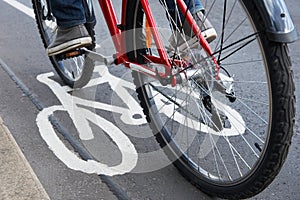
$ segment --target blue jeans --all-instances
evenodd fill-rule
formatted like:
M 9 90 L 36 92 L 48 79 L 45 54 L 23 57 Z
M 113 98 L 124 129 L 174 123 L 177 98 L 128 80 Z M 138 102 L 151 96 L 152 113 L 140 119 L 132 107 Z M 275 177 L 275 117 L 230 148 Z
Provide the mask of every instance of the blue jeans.
M 95 19 L 94 14 L 91 19 L 86 19 L 84 8 L 82 1 L 83 0 L 49 0 L 52 12 L 55 17 L 57 21 L 58 26 L 63 27 L 70 27 L 88 22 L 90 22 Z M 190 12 L 193 13 L 203 9 L 203 7 L 201 4 L 200 0 L 184 0 L 184 1 L 188 7 Z M 175 5 L 174 0 L 166 0 L 167 6 L 169 11 L 171 12 L 175 10 Z
M 52 12 L 57 21 L 58 26 L 63 27 L 70 27 L 86 23 L 86 22 L 90 23 L 95 24 L 96 21 L 95 16 L 93 10 L 91 16 L 86 16 L 85 10 L 84 7 L 83 0 L 49 0 L 51 9 Z

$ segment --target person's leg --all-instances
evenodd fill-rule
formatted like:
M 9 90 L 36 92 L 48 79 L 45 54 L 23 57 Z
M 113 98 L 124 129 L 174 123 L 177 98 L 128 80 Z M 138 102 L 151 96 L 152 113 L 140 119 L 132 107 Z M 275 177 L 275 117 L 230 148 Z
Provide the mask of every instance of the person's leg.
M 83 5 L 82 0 L 50 0 L 51 10 L 56 20 L 58 27 L 56 38 L 54 40 L 47 49 L 48 56 L 52 56 L 64 53 L 81 47 L 88 46 L 92 44 L 92 39 L 89 35 L 84 25 L 86 21 L 85 15 L 85 11 Z
M 191 13 L 191 14 L 195 14 L 196 12 L 204 10 L 204 8 L 201 3 L 200 0 L 184 0 L 184 1 L 186 4 L 188 8 Z
M 50 0 L 51 11 L 56 19 L 59 27 L 70 27 L 78 25 L 83 24 L 86 22 L 84 8 L 81 0 Z

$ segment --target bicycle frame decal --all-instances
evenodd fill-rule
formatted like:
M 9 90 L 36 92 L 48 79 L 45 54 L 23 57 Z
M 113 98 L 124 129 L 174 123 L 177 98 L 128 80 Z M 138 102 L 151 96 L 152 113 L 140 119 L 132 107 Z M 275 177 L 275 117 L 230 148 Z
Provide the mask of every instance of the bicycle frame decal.
M 62 105 L 54 105 L 44 109 L 38 115 L 36 120 L 41 136 L 53 152 L 65 165 L 74 170 L 78 170 L 87 173 L 93 173 L 111 176 L 132 172 L 133 173 L 150 172 L 165 167 L 171 163 L 168 159 L 162 160 L 160 155 L 164 153 L 162 148 L 155 151 L 146 153 L 138 153 L 126 134 L 130 135 L 137 138 L 148 138 L 153 135 L 147 134 L 142 129 L 136 133 L 124 131 L 119 128 L 120 124 L 115 124 L 109 121 L 87 108 L 104 110 L 113 113 L 116 121 L 119 120 L 126 126 L 136 126 L 135 130 L 142 125 L 148 127 L 146 119 L 133 117 L 136 116 L 144 116 L 141 108 L 136 100 L 131 95 L 128 91 L 128 89 L 134 90 L 135 86 L 132 83 L 110 74 L 106 66 L 96 66 L 94 72 L 99 74 L 100 78 L 92 79 L 85 88 L 89 88 L 108 83 L 112 89 L 125 104 L 128 108 L 118 106 L 113 102 L 109 104 L 84 99 L 68 94 L 73 90 L 66 86 L 62 86 L 50 78 L 55 75 L 51 73 L 42 74 L 37 77 L 38 81 L 48 86 L 60 101 Z M 91 122 L 96 125 L 112 139 L 121 153 L 122 158 L 120 164 L 113 166 L 109 166 L 94 160 L 84 161 L 66 147 L 56 134 L 54 129 L 48 117 L 58 111 L 66 112 L 72 120 L 79 134 L 79 138 L 83 141 L 90 141 L 94 139 L 94 134 L 89 122 Z M 211 133 L 217 137 L 242 135 L 245 131 L 245 124 L 241 124 L 242 118 L 238 112 L 226 105 L 213 99 L 213 103 L 217 109 L 223 110 L 231 124 L 231 128 L 225 128 L 221 131 L 217 132 L 206 125 L 197 121 L 190 120 L 191 128 L 196 128 L 201 131 L 209 133 L 203 142 L 203 150 L 199 156 L 204 157 L 211 151 L 213 146 L 207 146 Z M 171 105 L 165 107 L 159 111 L 168 116 L 172 116 L 175 108 Z M 159 101 L 157 106 L 160 107 L 167 98 L 158 93 L 153 93 Z M 182 124 L 184 116 L 177 112 L 173 119 Z M 136 169 L 138 162 L 144 166 Z M 191 134 L 191 142 L 195 135 Z M 101 151 L 102 154 L 107 151 Z M 151 159 L 151 164 L 148 163 Z

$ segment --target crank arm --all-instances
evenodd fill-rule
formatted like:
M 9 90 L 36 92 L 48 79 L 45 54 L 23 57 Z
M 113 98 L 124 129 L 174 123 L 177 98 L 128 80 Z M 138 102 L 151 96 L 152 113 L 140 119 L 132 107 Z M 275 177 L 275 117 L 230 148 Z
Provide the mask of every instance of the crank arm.
M 109 65 L 114 64 L 115 60 L 113 57 L 114 56 L 105 56 L 101 54 L 90 50 L 86 48 L 82 48 L 82 51 L 83 49 L 85 55 L 95 61 L 98 61 L 104 63 L 105 65 Z

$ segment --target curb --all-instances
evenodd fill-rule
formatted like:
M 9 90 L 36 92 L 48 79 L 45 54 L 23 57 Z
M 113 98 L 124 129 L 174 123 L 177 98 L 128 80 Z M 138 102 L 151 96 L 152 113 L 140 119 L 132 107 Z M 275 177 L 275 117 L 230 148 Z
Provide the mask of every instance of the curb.
M 26 199 L 35 200 L 51 200 L 41 184 L 33 170 L 29 164 L 14 138 L 8 129 L 4 124 L 2 119 L 0 116 L 0 181 L 0 200 L 22 200 Z

